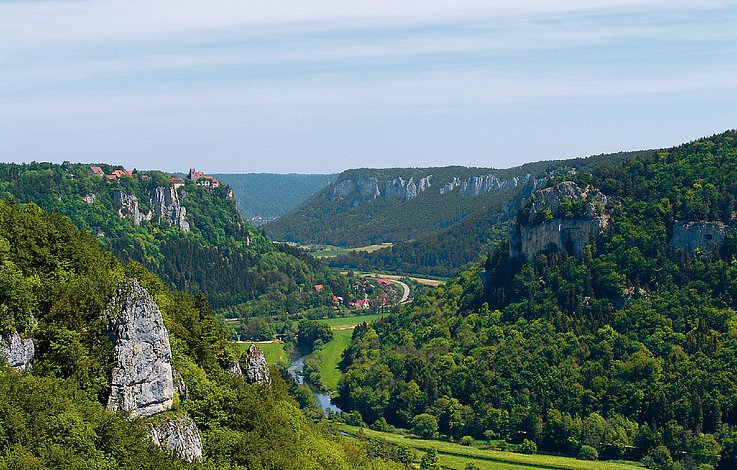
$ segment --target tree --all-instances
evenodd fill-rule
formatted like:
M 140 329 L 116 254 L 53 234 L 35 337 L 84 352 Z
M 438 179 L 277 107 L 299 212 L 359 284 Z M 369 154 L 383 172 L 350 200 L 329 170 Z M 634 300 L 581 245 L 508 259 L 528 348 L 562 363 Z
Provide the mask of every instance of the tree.
M 428 439 L 434 437 L 438 430 L 438 422 L 436 417 L 426 413 L 422 413 L 413 418 L 412 423 L 412 432 L 420 437 Z
M 598 451 L 594 447 L 587 445 L 583 445 L 580 450 L 577 458 L 581 460 L 597 460 L 599 456 Z

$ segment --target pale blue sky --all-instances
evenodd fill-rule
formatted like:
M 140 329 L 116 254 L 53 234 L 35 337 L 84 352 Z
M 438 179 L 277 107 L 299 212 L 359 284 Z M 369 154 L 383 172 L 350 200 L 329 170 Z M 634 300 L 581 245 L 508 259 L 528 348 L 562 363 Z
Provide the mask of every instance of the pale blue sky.
M 211 1 L 0 1 L 0 161 L 77 161 L 119 163 L 131 167 L 184 171 L 192 165 L 210 172 L 335 172 L 354 167 L 425 166 L 458 165 L 508 167 L 531 161 L 667 146 L 737 127 L 737 1 L 568 1 L 426 0 L 356 2 L 331 0 Z

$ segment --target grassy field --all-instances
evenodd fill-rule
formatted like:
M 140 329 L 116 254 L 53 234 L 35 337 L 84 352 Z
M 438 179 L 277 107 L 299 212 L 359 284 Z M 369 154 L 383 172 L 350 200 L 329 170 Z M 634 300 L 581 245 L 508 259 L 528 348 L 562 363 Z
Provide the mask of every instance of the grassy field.
M 564 457 L 544 455 L 529 455 L 510 452 L 496 451 L 464 446 L 444 441 L 428 440 L 371 430 L 364 428 L 363 432 L 368 437 L 379 437 L 389 441 L 409 446 L 422 453 L 432 448 L 438 452 L 440 464 L 450 468 L 462 470 L 468 463 L 472 463 L 483 469 L 507 469 L 511 470 L 530 469 L 605 470 L 632 470 L 643 467 L 638 463 L 591 461 L 585 461 Z M 358 434 L 359 428 L 342 424 L 338 427 L 343 431 L 354 435 Z
M 369 323 L 387 314 L 381 314 L 371 314 L 354 316 L 333 318 L 320 320 L 322 322 L 330 326 L 332 330 L 352 328 L 359 324 L 365 322 Z
M 263 350 L 265 356 L 268 364 L 275 366 L 281 364 L 287 366 L 289 365 L 289 360 L 282 343 L 255 343 L 257 347 Z M 247 350 L 250 345 L 254 343 L 247 342 L 237 343 L 236 344 L 241 351 Z
M 355 275 L 373 278 L 379 278 L 393 280 L 400 280 L 403 278 L 408 278 L 416 282 L 434 287 L 444 283 L 446 278 L 426 278 L 409 275 L 401 275 L 370 272 L 354 271 Z M 341 274 L 347 274 L 349 271 L 341 271 Z
M 334 338 L 326 344 L 322 352 L 322 359 L 319 369 L 321 378 L 325 387 L 333 391 L 337 389 L 338 382 L 341 377 L 341 372 L 338 368 L 338 364 L 341 360 L 343 351 L 350 345 L 353 329 L 348 329 L 344 330 L 333 330 Z
M 308 251 L 311 255 L 319 258 L 334 257 L 341 255 L 345 255 L 351 252 L 360 251 L 372 252 L 384 248 L 391 247 L 393 243 L 384 243 L 380 244 L 377 244 L 359 247 L 350 248 L 330 247 L 322 250 Z

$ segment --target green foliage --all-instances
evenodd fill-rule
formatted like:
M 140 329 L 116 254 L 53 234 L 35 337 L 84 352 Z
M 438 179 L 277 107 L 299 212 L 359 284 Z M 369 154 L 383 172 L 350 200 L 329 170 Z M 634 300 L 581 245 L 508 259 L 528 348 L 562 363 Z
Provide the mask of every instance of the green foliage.
M 383 416 L 389 425 L 411 427 L 413 415 L 428 414 L 437 418 L 439 433 L 450 436 L 500 437 L 514 444 L 533 441 L 540 450 L 576 456 L 584 445 L 594 448 L 602 459 L 645 459 L 655 465 L 713 466 L 733 453 L 730 430 L 737 425 L 737 364 L 730 359 L 737 354 L 737 267 L 729 236 L 724 250 L 691 254 L 669 244 L 674 220 L 717 220 L 732 224 L 737 202 L 737 132 L 731 132 L 629 161 L 621 168 L 606 168 L 574 177 L 603 191 L 609 197 L 610 228 L 578 258 L 555 252 L 539 253 L 527 262 L 510 258 L 504 241 L 493 249 L 484 267 L 468 270 L 401 310 L 366 327 L 357 327 L 342 366 L 346 372 L 339 385 L 339 406 L 345 410 L 358 410 L 369 423 Z M 567 209 L 575 217 L 575 206 Z
M 368 456 L 365 449 L 352 447 L 347 441 L 308 420 L 289 393 L 289 385 L 273 370 L 270 386 L 248 384 L 243 376 L 233 376 L 224 369 L 237 355 L 228 340 L 228 329 L 214 317 L 207 297 L 172 291 L 168 284 L 136 262 L 121 265 L 112 254 L 103 250 L 94 238 L 77 230 L 66 218 L 44 212 L 35 204 L 21 205 L 0 200 L 0 254 L 2 258 L 0 308 L 3 329 L 20 331 L 25 337 L 33 337 L 35 352 L 31 371 L 20 373 L 0 365 L 0 469 L 33 468 L 111 469 L 246 468 L 393 468 L 395 464 Z M 204 438 L 204 463 L 185 464 L 157 448 L 146 433 L 146 421 L 131 421 L 104 408 L 110 389 L 114 354 L 108 331 L 112 314 L 106 307 L 119 284 L 126 278 L 137 278 L 158 305 L 169 333 L 173 366 L 186 385 L 188 394 L 176 398 L 177 411 L 187 413 L 196 423 Z
M 228 198 L 228 187 L 208 189 L 189 182 L 177 191 L 191 230 L 185 233 L 165 219 L 153 218 L 136 225 L 128 218 L 121 218 L 113 201 L 119 192 L 138 198 L 139 212 L 146 215 L 153 209 L 151 199 L 157 188 L 171 189 L 170 175 L 162 172 L 134 173 L 133 177 L 110 180 L 88 174 L 89 165 L 32 163 L 28 164 L 0 164 L 0 196 L 20 202 L 33 202 L 45 210 L 68 216 L 74 225 L 93 236 L 123 262 L 136 261 L 158 275 L 171 286 L 193 294 L 203 292 L 214 307 L 234 316 L 242 316 L 253 312 L 294 311 L 313 302 L 312 296 L 299 293 L 318 283 L 325 284 L 328 290 L 338 290 L 339 276 L 328 272 L 320 263 L 294 249 L 275 245 L 239 216 L 234 200 Z M 13 283 L 12 266 L 0 270 L 0 282 Z M 284 301 L 268 305 L 274 309 L 260 309 L 274 296 L 285 296 Z M 19 288 L 16 303 L 23 302 L 24 290 Z M 102 165 L 107 173 L 120 168 Z M 33 306 L 23 304 L 16 307 L 28 309 Z M 0 241 L 0 254 L 4 245 Z
M 578 454 L 577 458 L 583 460 L 597 460 L 599 455 L 597 450 L 593 447 L 588 445 L 583 445 L 580 450 Z
M 425 413 L 423 413 L 416 416 L 412 419 L 412 432 L 422 438 L 431 438 L 436 435 L 438 428 L 438 422 L 435 416 Z

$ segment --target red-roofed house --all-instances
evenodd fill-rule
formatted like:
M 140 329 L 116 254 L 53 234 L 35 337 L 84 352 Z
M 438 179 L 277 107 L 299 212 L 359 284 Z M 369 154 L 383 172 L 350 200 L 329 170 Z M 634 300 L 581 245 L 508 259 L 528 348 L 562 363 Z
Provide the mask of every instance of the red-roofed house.
M 98 166 L 90 166 L 89 171 L 90 174 L 101 177 L 104 177 L 105 175 L 104 171 Z
M 315 291 L 320 292 L 322 292 L 324 290 L 324 286 L 321 284 L 317 284 L 319 285 L 314 285 L 314 287 Z

